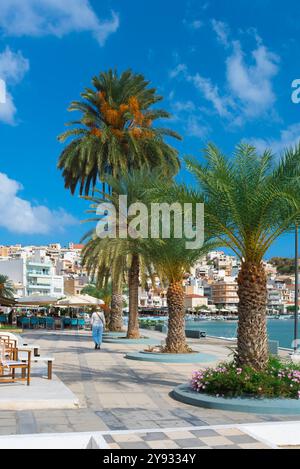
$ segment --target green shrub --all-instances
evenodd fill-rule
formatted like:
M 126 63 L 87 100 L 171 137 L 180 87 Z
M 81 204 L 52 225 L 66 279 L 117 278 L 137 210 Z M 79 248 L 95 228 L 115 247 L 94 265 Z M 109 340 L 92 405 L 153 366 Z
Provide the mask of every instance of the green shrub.
M 225 397 L 236 397 L 240 396 L 249 397 L 267 397 L 271 398 L 280 397 L 300 399 L 300 366 L 290 363 L 285 363 L 274 357 L 270 357 L 267 369 L 264 371 L 257 371 L 250 367 L 238 368 L 234 362 L 224 363 L 219 364 L 217 368 L 208 368 L 203 371 L 195 371 L 192 377 L 191 386 L 194 391 L 207 394 Z

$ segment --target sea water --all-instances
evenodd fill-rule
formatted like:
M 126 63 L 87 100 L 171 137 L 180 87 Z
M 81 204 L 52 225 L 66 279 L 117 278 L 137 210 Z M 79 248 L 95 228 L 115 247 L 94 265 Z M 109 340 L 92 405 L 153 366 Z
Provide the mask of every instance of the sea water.
M 236 338 L 237 332 L 237 321 L 215 321 L 186 321 L 186 329 L 192 329 L 205 331 L 208 336 L 221 337 L 229 339 Z M 269 319 L 267 325 L 269 339 L 279 341 L 279 347 L 292 348 L 292 344 L 294 336 L 294 322 L 292 319 L 278 320 Z

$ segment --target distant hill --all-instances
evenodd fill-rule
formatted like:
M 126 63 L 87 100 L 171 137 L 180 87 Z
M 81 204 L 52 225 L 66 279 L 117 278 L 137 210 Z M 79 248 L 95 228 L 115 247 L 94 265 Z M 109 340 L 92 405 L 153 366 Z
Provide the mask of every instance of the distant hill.
M 269 261 L 272 265 L 276 266 L 278 273 L 283 274 L 293 274 L 295 271 L 295 266 L 294 264 L 295 262 L 293 258 L 276 257 L 272 257 Z

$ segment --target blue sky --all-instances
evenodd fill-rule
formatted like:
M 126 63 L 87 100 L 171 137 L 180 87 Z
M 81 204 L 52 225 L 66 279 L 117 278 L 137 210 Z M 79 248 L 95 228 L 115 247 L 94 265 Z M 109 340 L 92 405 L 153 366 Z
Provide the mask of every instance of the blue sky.
M 6 104 L 0 104 L 0 133 L 1 139 L 0 162 L 0 244 L 19 242 L 23 244 L 78 241 L 88 227 L 79 223 L 85 217 L 86 203 L 65 190 L 62 177 L 55 167 L 62 148 L 56 138 L 70 118 L 66 109 L 71 101 L 78 98 L 84 87 L 89 85 L 92 76 L 111 67 L 117 67 L 119 71 L 130 68 L 145 75 L 165 98 L 163 106 L 173 114 L 173 120 L 167 124 L 183 135 L 184 139 L 178 146 L 181 155 L 198 155 L 208 141 L 213 141 L 229 155 L 240 140 L 252 141 L 261 149 L 269 146 L 278 154 L 287 146 L 298 142 L 300 131 L 300 106 L 291 102 L 292 81 L 300 77 L 300 30 L 298 1 L 290 0 L 284 2 L 277 0 L 234 0 L 230 1 L 202 0 L 126 0 L 0 0 L 0 75 L 7 83 L 8 98 Z M 286 236 L 273 246 L 269 255 L 293 255 L 293 237 Z M 190 181 L 189 176 L 183 171 L 180 178 Z

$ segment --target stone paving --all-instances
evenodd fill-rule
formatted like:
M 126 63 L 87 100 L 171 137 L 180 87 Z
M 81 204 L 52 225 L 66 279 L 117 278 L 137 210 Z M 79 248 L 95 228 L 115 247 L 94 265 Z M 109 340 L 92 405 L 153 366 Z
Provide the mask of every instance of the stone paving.
M 271 449 L 267 444 L 256 439 L 246 433 L 237 427 L 215 427 L 210 429 L 198 427 L 193 427 L 189 428 L 175 430 L 147 431 L 136 432 L 134 433 L 128 432 L 119 432 L 103 435 L 105 441 L 109 449 L 184 449 Z
M 20 434 L 130 430 L 178 428 L 193 426 L 232 425 L 243 423 L 271 421 L 294 420 L 290 417 L 248 414 L 197 408 L 180 403 L 172 399 L 169 394 L 174 387 L 189 380 L 195 364 L 167 364 L 140 362 L 124 359 L 124 354 L 129 350 L 136 351 L 142 348 L 138 345 L 103 344 L 102 351 L 95 351 L 89 334 L 73 332 L 49 332 L 40 330 L 25 333 L 29 341 L 39 342 L 43 353 L 55 356 L 54 372 L 73 392 L 79 398 L 80 408 L 72 410 L 50 410 L 0 411 L 0 435 Z M 200 341 L 191 340 L 190 343 L 195 350 L 215 355 L 217 362 L 230 354 L 227 342 L 207 338 Z M 160 342 L 163 336 L 159 333 L 146 332 Z

